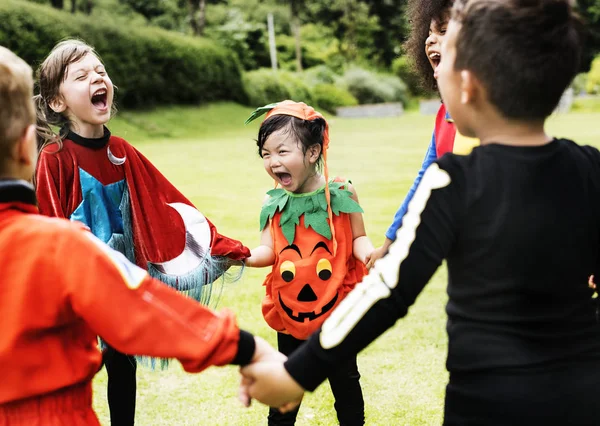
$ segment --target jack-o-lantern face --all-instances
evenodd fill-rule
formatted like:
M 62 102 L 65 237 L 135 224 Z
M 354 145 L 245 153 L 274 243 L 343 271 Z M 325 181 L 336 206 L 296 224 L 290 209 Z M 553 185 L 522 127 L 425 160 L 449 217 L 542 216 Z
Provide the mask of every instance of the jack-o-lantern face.
M 273 291 L 278 294 L 277 300 L 288 317 L 294 321 L 302 323 L 306 321 L 312 321 L 320 317 L 332 309 L 338 301 L 339 297 L 340 284 L 335 282 L 335 261 L 330 248 L 323 238 L 315 233 L 311 233 L 310 238 L 302 238 L 303 242 L 289 245 L 281 250 L 277 265 L 273 272 L 274 276 L 279 273 L 280 279 L 274 280 Z

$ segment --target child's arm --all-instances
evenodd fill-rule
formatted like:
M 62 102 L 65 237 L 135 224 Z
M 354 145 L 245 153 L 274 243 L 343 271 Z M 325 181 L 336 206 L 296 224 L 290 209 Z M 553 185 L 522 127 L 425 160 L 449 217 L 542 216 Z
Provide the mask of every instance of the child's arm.
M 57 159 L 51 154 L 41 151 L 36 170 L 36 195 L 38 202 L 38 208 L 41 214 L 48 216 L 66 218 L 66 214 L 64 210 L 64 206 L 65 200 L 61 199 L 58 181 L 53 174 L 53 170 L 59 168 Z
M 267 224 L 261 233 L 261 244 L 257 247 L 251 250 L 251 256 L 245 260 L 245 265 L 251 267 L 265 267 L 273 265 L 275 261 L 275 256 L 270 228 L 268 222 Z
M 369 238 L 367 237 L 362 213 L 350 213 L 350 220 L 352 229 L 353 241 L 353 253 L 356 259 L 365 264 L 369 263 L 370 258 L 374 248 Z M 358 198 L 355 188 L 350 184 L 348 184 L 348 190 L 352 192 L 351 198 L 357 203 L 360 204 Z
M 58 272 L 54 281 L 72 311 L 116 349 L 125 353 L 178 359 L 187 372 L 199 372 L 212 365 L 239 364 L 244 365 L 255 359 L 275 352 L 238 327 L 233 314 L 226 310 L 217 313 L 180 294 L 157 280 L 150 278 L 144 270 L 131 263 L 121 254 L 109 248 L 87 232 L 70 230 L 61 233 L 52 262 L 61 261 L 64 267 Z M 67 253 L 83 253 L 82 259 L 62 262 Z
M 383 245 L 374 250 L 367 265 L 367 268 L 371 268 L 372 264 L 377 260 L 385 255 L 393 242 L 395 241 L 397 233 L 402 224 L 402 220 L 408 209 L 408 205 L 412 199 L 425 171 L 437 158 L 435 138 L 435 134 L 434 134 L 420 169 L 416 177 L 403 202 L 395 214 L 393 221 L 386 233 L 386 237 Z

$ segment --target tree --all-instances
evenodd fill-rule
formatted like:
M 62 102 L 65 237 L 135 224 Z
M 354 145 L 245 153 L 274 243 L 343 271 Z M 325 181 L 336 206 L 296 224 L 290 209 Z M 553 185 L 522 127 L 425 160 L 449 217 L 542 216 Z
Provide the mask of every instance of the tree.
M 64 0 L 51 0 L 51 6 L 57 9 L 61 9 L 62 10 L 64 6 Z
M 401 48 L 409 33 L 409 24 L 406 18 L 406 12 L 407 0 L 366 0 L 370 7 L 371 14 L 378 17 L 379 29 L 375 31 L 373 35 L 378 54 L 383 65 L 388 66 L 401 54 Z
M 93 8 L 94 5 L 93 0 L 83 0 L 83 9 L 85 14 L 90 15 L 91 15 Z
M 302 72 L 303 68 L 302 65 L 302 55 L 301 36 L 300 29 L 299 8 L 303 6 L 304 0 L 290 0 L 291 26 L 292 32 L 294 36 L 295 40 L 296 56 L 296 67 L 298 72 Z
M 149 21 L 156 17 L 160 16 L 164 14 L 166 10 L 166 6 L 164 0 L 120 0 L 125 4 L 129 6 L 136 12 L 142 15 Z
M 584 72 L 589 70 L 593 59 L 600 51 L 600 0 L 579 0 L 578 5 L 580 13 L 584 21 L 585 34 L 586 38 L 584 48 L 583 58 L 580 71 Z
M 380 29 L 378 17 L 371 14 L 369 5 L 365 0 L 321 0 L 308 2 L 306 6 L 311 22 L 317 22 L 328 27 L 333 28 L 335 37 L 339 40 L 339 52 L 349 61 L 354 61 L 360 58 L 371 59 L 379 57 L 379 48 L 375 41 L 374 34 Z
M 189 4 L 190 21 L 191 27 L 194 35 L 199 36 L 203 36 L 206 22 L 206 0 L 189 0 L 188 6 Z

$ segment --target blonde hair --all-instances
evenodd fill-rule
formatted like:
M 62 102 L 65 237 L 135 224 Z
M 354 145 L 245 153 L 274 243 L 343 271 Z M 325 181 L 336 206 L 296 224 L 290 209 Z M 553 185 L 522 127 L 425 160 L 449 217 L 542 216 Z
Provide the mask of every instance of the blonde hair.
M 0 165 L 8 155 L 13 146 L 22 135 L 27 127 L 34 124 L 36 117 L 33 103 L 31 98 L 33 94 L 33 73 L 31 67 L 24 61 L 8 49 L 0 46 Z
M 37 124 L 38 146 L 40 152 L 47 144 L 58 143 L 58 150 L 62 149 L 62 141 L 66 136 L 71 123 L 66 116 L 53 110 L 50 105 L 60 94 L 60 86 L 67 76 L 67 67 L 71 64 L 79 61 L 88 54 L 93 54 L 100 60 L 93 47 L 80 40 L 68 39 L 57 44 L 39 67 L 37 73 L 39 90 L 39 94 L 34 97 L 37 114 Z M 55 133 L 52 126 L 60 127 L 59 134 Z

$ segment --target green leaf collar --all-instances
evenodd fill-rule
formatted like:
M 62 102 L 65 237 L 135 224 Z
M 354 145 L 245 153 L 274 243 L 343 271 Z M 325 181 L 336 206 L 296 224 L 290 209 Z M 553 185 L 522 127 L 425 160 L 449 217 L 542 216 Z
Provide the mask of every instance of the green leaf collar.
M 300 216 L 304 215 L 304 223 L 306 228 L 311 227 L 316 232 L 329 240 L 333 237 L 328 223 L 327 204 L 324 187 L 313 192 L 304 194 L 295 194 L 279 188 L 268 191 L 269 197 L 263 205 L 260 216 L 260 230 L 264 229 L 268 221 L 272 219 L 277 211 L 281 212 L 280 227 L 289 244 L 293 243 L 295 236 L 295 229 L 300 220 Z M 330 182 L 329 187 L 332 213 L 338 217 L 341 213 L 363 213 L 362 207 L 351 198 L 352 192 L 341 187 L 347 184 L 343 182 Z

